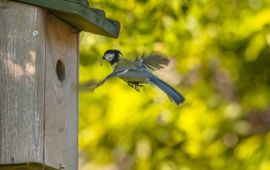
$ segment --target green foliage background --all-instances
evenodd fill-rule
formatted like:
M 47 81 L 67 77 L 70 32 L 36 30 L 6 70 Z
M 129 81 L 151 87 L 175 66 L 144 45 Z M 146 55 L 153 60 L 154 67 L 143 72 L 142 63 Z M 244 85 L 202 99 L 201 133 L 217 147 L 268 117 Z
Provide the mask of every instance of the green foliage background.
M 108 63 L 100 67 L 99 60 L 105 50 L 113 48 L 120 49 L 126 57 L 132 59 L 134 55 L 156 51 L 163 53 L 172 61 L 169 67 L 156 73 L 182 93 L 186 98 L 186 102 L 180 107 L 171 103 L 167 96 L 154 87 L 148 85 L 139 93 L 132 89 L 124 82 L 118 79 L 111 80 L 93 92 L 80 92 L 79 128 L 80 170 L 87 170 L 207 170 L 211 169 L 250 170 L 266 170 L 270 169 L 270 62 L 270 0 L 262 0 L 159 0 L 92 0 L 89 4 L 105 10 L 108 17 L 121 21 L 121 31 L 119 39 L 112 39 L 87 33 L 81 33 L 81 52 L 80 81 L 95 80 L 101 80 L 112 71 Z

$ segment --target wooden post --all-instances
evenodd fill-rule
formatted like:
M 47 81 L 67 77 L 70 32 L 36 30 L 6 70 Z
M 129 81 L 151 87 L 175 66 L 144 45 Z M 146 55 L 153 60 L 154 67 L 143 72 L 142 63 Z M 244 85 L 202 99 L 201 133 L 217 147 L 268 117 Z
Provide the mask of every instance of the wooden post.
M 75 32 L 71 27 L 47 12 L 47 10 L 38 7 L 11 1 L 1 0 L 0 3 L 0 170 L 12 170 L 18 169 L 33 170 L 44 169 L 51 170 L 55 169 L 76 170 L 78 157 L 77 152 L 77 138 L 78 106 L 77 99 L 78 59 L 78 32 Z

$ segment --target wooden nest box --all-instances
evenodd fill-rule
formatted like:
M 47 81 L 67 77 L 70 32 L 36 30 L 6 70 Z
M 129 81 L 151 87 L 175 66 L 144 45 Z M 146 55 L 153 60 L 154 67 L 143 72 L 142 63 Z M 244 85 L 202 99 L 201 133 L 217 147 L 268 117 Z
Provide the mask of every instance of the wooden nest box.
M 78 39 L 80 30 L 111 37 L 117 37 L 119 32 L 120 26 L 118 22 L 106 18 L 105 13 L 101 10 L 90 8 L 87 0 L 19 0 L 15 1 L 5 0 L 0 0 L 0 170 L 77 170 L 78 160 L 78 97 L 77 91 L 79 58 L 79 43 Z

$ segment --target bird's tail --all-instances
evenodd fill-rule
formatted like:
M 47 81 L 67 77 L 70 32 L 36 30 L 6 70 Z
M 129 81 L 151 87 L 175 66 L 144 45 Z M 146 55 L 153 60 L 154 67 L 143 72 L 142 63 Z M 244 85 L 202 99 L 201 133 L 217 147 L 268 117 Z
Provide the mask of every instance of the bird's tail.
M 171 100 L 177 104 L 183 103 L 185 99 L 183 96 L 172 87 L 157 77 L 156 76 L 152 76 L 149 80 L 150 80 L 150 82 L 158 87 L 168 95 Z

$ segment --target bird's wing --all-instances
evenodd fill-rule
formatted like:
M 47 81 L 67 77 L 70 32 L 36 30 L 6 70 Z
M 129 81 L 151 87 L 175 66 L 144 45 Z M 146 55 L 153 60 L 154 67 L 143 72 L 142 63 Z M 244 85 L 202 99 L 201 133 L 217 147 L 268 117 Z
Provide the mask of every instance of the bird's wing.
M 129 70 L 118 70 L 120 71 L 115 71 L 110 74 L 101 81 L 98 82 L 94 80 L 91 80 L 82 84 L 79 85 L 79 89 L 82 90 L 87 91 L 91 90 L 89 91 L 93 91 L 97 88 L 103 84 L 108 80 L 118 76 L 126 73 Z
M 138 58 L 135 60 L 143 64 L 144 65 L 148 68 L 154 71 L 154 70 L 158 70 L 164 68 L 164 66 L 168 65 L 169 61 L 169 60 L 162 55 L 158 54 L 154 54 L 156 53 L 148 55 L 143 55 L 139 60 Z
M 105 83 L 106 81 L 110 79 L 118 76 L 123 74 L 127 72 L 129 70 L 118 70 L 120 71 L 115 71 L 110 74 L 101 81 L 96 84 L 95 85 L 93 89 L 93 90 Z

